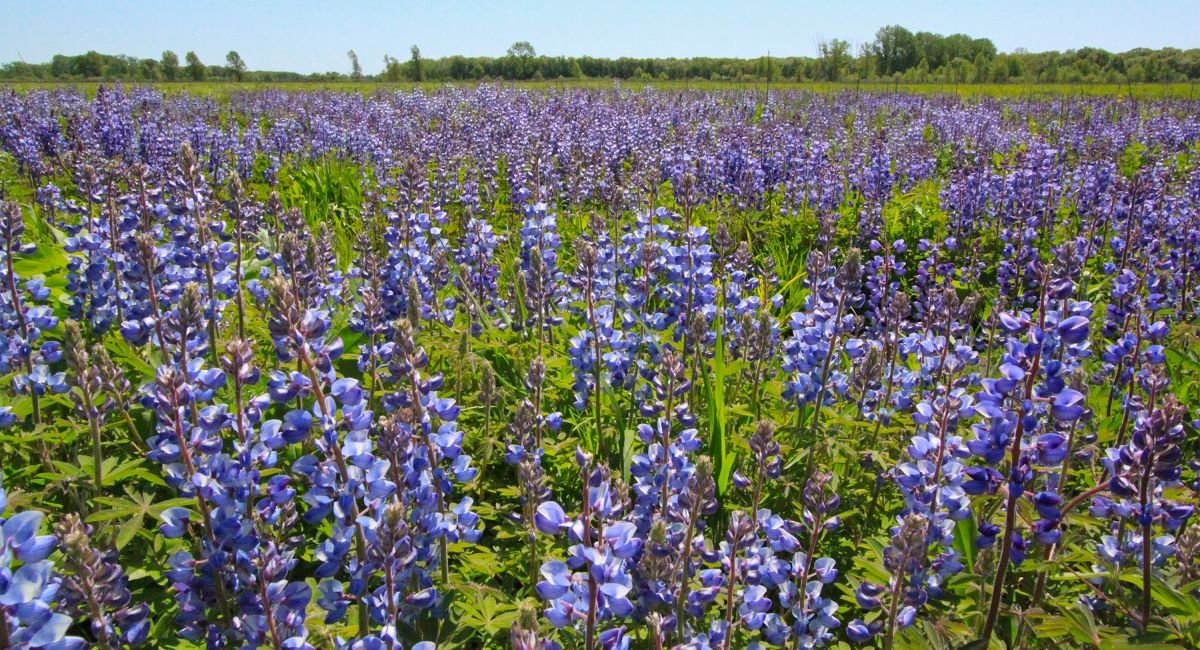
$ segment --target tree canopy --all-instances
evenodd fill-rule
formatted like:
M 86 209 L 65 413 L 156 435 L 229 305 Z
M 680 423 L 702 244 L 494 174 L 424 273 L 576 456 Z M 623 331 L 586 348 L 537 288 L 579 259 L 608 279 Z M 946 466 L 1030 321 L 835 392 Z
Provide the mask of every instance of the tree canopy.
M 975 82 L 1048 82 L 1071 83 L 1178 82 L 1200 79 L 1200 49 L 1136 49 L 1118 54 L 1091 47 L 1063 52 L 999 52 L 991 40 L 960 34 L 941 35 L 890 24 L 879 29 L 872 40 L 853 49 L 848 41 L 834 38 L 820 43 L 816 57 L 692 58 L 572 57 L 539 55 L 530 41 L 517 41 L 500 57 L 451 56 L 434 59 L 423 58 L 417 45 L 412 46 L 407 64 L 385 55 L 383 68 L 377 75 L 364 74 L 352 49 L 347 55 L 351 62 L 349 73 L 332 72 L 306 75 L 292 72 L 250 71 L 236 50 L 226 54 L 226 66 L 205 66 L 194 51 L 187 53 L 183 70 L 174 51 L 164 51 L 158 60 L 88 52 L 77 55 L 57 55 L 44 64 L 13 62 L 0 67 L 0 80 L 129 80 L 133 81 L 218 80 L 286 81 L 308 79 L 333 80 L 341 78 L 387 81 L 455 81 L 584 78 L 739 81 L 812 80 L 842 80 L 970 83 Z

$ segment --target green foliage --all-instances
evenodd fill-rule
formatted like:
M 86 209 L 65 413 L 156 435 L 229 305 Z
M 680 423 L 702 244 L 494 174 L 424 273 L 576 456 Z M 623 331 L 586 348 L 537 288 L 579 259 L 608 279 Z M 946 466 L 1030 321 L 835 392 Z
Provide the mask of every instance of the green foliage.
M 705 402 L 707 406 L 709 441 L 709 455 L 713 461 L 718 497 L 724 497 L 728 491 L 730 478 L 734 465 L 735 456 L 730 448 L 730 428 L 727 420 L 728 412 L 725 398 L 726 382 L 730 374 L 730 369 L 725 360 L 725 347 L 721 326 L 716 323 L 715 328 L 718 333 L 718 339 L 715 347 L 716 351 L 711 363 L 710 372 L 704 373 Z
M 185 57 L 187 74 L 193 82 L 203 81 L 207 74 L 207 69 L 194 51 L 189 51 Z
M 335 249 L 340 264 L 345 265 L 351 259 L 355 243 L 361 228 L 361 214 L 364 201 L 364 190 L 371 181 L 369 173 L 353 163 L 332 158 L 326 158 L 316 162 L 307 163 L 302 167 L 282 170 L 279 178 L 278 191 L 285 207 L 300 209 L 314 233 L 324 228 L 329 228 L 334 237 Z
M 879 28 L 874 38 L 853 52 L 848 41 L 837 38 L 820 41 L 816 57 L 787 56 L 660 58 L 641 57 L 539 56 L 530 42 L 518 40 L 502 56 L 452 56 L 424 60 L 414 44 L 407 65 L 388 55 L 376 80 L 394 82 L 507 80 L 524 81 L 533 79 L 660 80 L 695 83 L 704 81 L 773 83 L 780 79 L 833 82 L 852 76 L 863 82 L 891 83 L 992 84 L 1014 82 L 1022 84 L 1115 85 L 1120 93 L 1131 92 L 1130 84 L 1186 82 L 1200 80 L 1200 49 L 1137 48 L 1119 54 L 1092 47 L 1063 51 L 999 53 L 991 40 L 960 34 L 943 35 L 892 25 Z M 0 67 L 0 79 L 27 81 L 40 80 L 65 81 L 95 79 L 155 81 L 181 81 L 178 57 L 168 50 L 159 61 L 89 51 L 79 55 L 55 55 L 50 62 L 37 64 L 14 61 Z M 332 81 L 349 78 L 357 82 L 363 73 L 353 57 L 350 75 L 329 72 L 306 75 L 283 71 L 247 71 L 240 57 L 227 58 L 227 65 L 207 68 L 190 51 L 184 75 L 194 83 L 210 76 L 241 82 L 244 78 L 268 82 L 311 80 Z

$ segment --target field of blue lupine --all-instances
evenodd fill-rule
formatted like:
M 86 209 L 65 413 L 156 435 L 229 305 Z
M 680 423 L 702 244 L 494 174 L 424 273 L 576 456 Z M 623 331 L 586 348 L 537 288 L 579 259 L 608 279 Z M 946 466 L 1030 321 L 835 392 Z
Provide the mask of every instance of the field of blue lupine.
M 216 98 L 119 87 L 0 94 L 0 650 L 155 647 L 384 649 L 1081 648 L 1193 648 L 1200 644 L 1200 527 L 1193 516 L 1200 490 L 1200 102 L 1114 99 L 966 99 L 929 95 L 736 91 L 529 90 L 486 86 L 369 94 L 258 90 Z

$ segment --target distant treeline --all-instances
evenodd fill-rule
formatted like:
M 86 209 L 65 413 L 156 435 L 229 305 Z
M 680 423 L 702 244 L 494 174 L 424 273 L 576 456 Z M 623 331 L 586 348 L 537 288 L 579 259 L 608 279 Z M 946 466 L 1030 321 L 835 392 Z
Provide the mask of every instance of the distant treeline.
M 897 25 L 879 28 L 874 40 L 854 48 L 847 41 L 836 39 L 820 42 L 817 57 L 694 58 L 615 58 L 539 56 L 529 42 L 516 42 L 503 56 L 424 58 L 414 44 L 406 61 L 385 54 L 378 74 L 365 73 L 353 49 L 347 53 L 347 71 L 308 74 L 250 70 L 237 52 L 228 52 L 224 65 L 207 65 L 192 51 L 181 60 L 174 51 L 166 51 L 157 59 L 101 54 L 93 51 L 80 55 L 55 55 L 49 63 L 13 62 L 0 67 L 0 79 L 18 81 L 128 80 L 144 82 L 225 80 L 271 82 L 302 81 L 439 81 L 536 80 L 600 78 L 646 81 L 660 80 L 761 81 L 879 81 L 961 83 L 1113 83 L 1180 82 L 1200 79 L 1200 49 L 1136 49 L 1117 54 L 1096 48 L 1032 53 L 1022 50 L 1001 54 L 989 39 L 911 31 Z

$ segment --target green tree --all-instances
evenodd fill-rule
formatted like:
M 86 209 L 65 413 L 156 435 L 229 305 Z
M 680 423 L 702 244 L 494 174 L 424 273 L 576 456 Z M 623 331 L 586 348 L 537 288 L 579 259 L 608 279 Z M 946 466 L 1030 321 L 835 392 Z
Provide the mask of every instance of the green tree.
M 1141 62 L 1137 62 L 1127 67 L 1127 77 L 1130 82 L 1138 83 L 1147 81 L 1147 73 L 1144 65 Z
M 418 46 L 414 44 L 410 49 L 411 55 L 409 65 L 409 75 L 412 81 L 419 82 L 424 81 L 424 65 L 420 50 Z
M 175 52 L 167 50 L 161 54 L 160 65 L 164 78 L 169 81 L 175 81 L 179 73 L 179 59 Z
M 100 55 L 103 62 L 104 62 L 103 73 L 104 78 L 112 80 L 127 79 L 131 77 L 133 72 L 136 68 L 129 66 L 131 60 L 121 56 L 108 56 Z
M 57 79 L 68 78 L 72 73 L 72 63 L 70 57 L 59 54 L 52 57 L 50 65 L 51 72 L 51 76 Z
M 1008 80 L 1008 67 L 1004 60 L 998 57 L 992 61 L 989 67 L 989 80 L 994 83 L 1001 83 Z
M 156 81 L 161 78 L 159 61 L 148 58 L 140 60 L 139 65 L 139 75 L 142 79 L 150 81 Z
M 188 51 L 185 57 L 187 72 L 192 81 L 203 81 L 207 72 L 206 68 L 198 56 L 194 51 Z
M 76 66 L 78 74 L 85 78 L 91 78 L 100 77 L 104 71 L 104 58 L 98 52 L 90 51 L 78 59 Z
M 874 59 L 870 44 L 866 43 L 862 43 L 859 47 L 859 55 L 857 59 L 855 67 L 858 80 L 862 81 L 870 78 L 874 71 Z
M 921 58 L 917 66 L 908 70 L 908 73 L 911 74 L 911 79 L 919 83 L 925 83 L 929 81 L 929 65 L 927 59 Z
M 829 81 L 837 81 L 842 77 L 850 62 L 850 46 L 847 41 L 839 39 L 833 39 L 829 41 L 822 41 L 819 45 L 819 68 L 822 79 Z
M 507 51 L 507 57 L 511 63 L 512 76 L 517 79 L 526 79 L 533 75 L 533 63 L 536 53 L 530 42 L 526 41 L 517 41 Z
M 949 62 L 946 67 L 948 67 L 950 79 L 956 83 L 966 83 L 970 78 L 972 73 L 979 74 L 972 64 L 959 55 Z
M 988 58 L 982 50 L 976 54 L 974 61 L 974 76 L 973 81 L 980 83 L 986 82 L 988 78 Z
M 449 58 L 448 65 L 448 69 L 450 77 L 455 80 L 464 80 L 471 78 L 471 67 L 470 63 L 466 57 L 459 55 L 454 55 Z
M 916 65 L 918 60 L 915 37 L 909 30 L 897 25 L 890 25 L 877 30 L 874 46 L 875 55 L 880 73 L 889 76 L 897 72 L 903 72 Z
M 776 67 L 774 61 L 768 53 L 762 65 L 761 73 L 765 80 L 769 83 L 774 81 L 776 76 Z
M 357 55 L 353 49 L 347 51 L 347 55 L 351 63 L 351 78 L 355 81 L 360 81 L 362 77 L 362 69 Z
M 230 50 L 226 56 L 226 62 L 230 73 L 234 80 L 240 82 L 242 81 L 247 67 L 244 61 L 240 56 L 238 52 Z
M 402 68 L 400 62 L 395 58 L 385 54 L 384 57 L 384 68 L 383 75 L 384 79 L 390 82 L 396 82 L 400 81 Z

